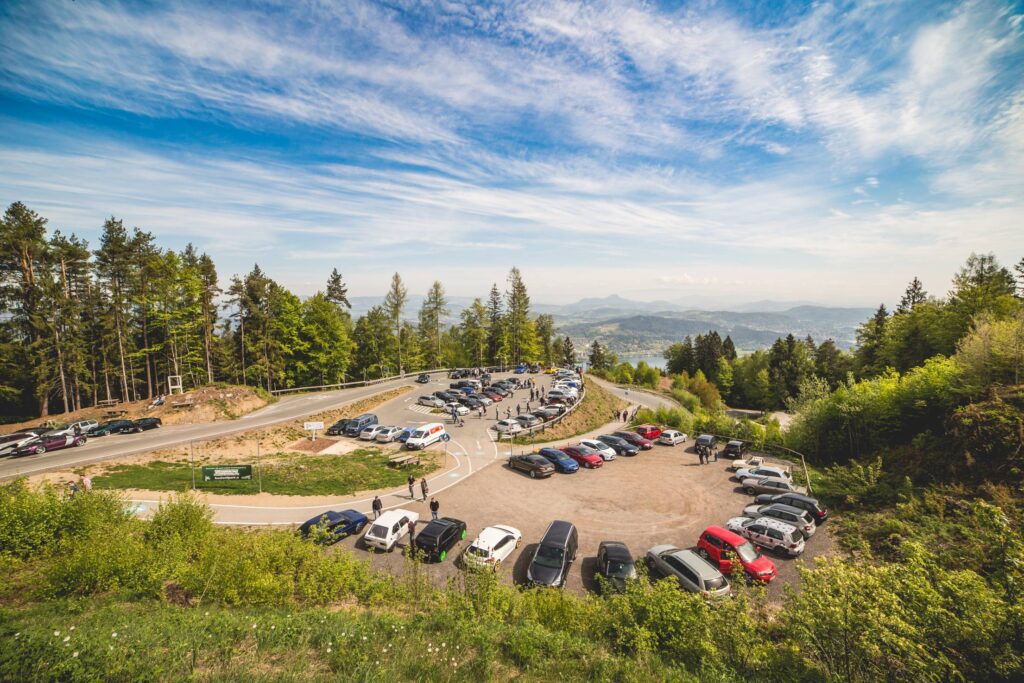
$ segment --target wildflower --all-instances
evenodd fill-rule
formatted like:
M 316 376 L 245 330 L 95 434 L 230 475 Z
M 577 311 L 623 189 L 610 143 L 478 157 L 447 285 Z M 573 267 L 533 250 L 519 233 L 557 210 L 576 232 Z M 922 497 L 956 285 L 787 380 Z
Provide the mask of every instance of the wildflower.
M 74 651 L 72 655 L 73 658 L 77 658 L 79 656 L 79 652 L 78 651 Z
M 16 638 L 20 637 L 20 632 L 16 632 L 14 636 Z
M 76 627 L 75 626 L 71 626 L 69 630 L 72 631 L 74 631 Z
M 113 638 L 117 638 L 118 635 L 117 632 L 112 632 L 111 637 Z
M 332 648 L 330 647 L 328 647 L 326 651 L 327 653 L 331 653 L 332 652 Z
M 253 629 L 256 629 L 257 628 L 257 624 L 255 623 L 253 623 L 252 626 Z
M 60 631 L 59 630 L 55 630 L 53 633 L 54 636 L 56 637 L 60 635 Z
M 367 640 L 367 637 L 366 636 L 362 636 L 362 640 L 365 641 Z
M 276 625 L 271 625 L 271 630 L 272 630 L 276 629 Z
M 67 643 L 70 639 L 70 636 L 65 636 L 63 640 L 63 642 Z

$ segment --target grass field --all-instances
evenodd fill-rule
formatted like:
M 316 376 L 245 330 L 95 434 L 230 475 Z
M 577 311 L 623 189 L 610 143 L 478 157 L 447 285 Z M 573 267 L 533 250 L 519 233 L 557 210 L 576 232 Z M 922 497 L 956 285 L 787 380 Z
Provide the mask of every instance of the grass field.
M 586 385 L 586 394 L 578 408 L 560 423 L 541 432 L 515 438 L 513 443 L 525 445 L 548 442 L 587 433 L 612 421 L 614 413 L 622 410 L 627 406 L 626 402 L 616 397 L 593 381 L 588 381 Z
M 388 455 L 376 449 L 360 449 L 344 455 L 309 455 L 280 453 L 268 455 L 260 473 L 255 466 L 252 481 L 231 481 L 203 482 L 200 466 L 195 467 L 195 489 L 209 493 L 241 495 L 257 493 L 262 483 L 262 492 L 279 495 L 348 495 L 356 492 L 403 485 L 410 474 L 418 478 L 441 467 L 442 454 L 424 452 L 421 466 L 399 470 L 388 466 Z M 102 489 L 132 489 L 170 491 L 180 491 L 192 488 L 193 472 L 187 462 L 154 461 L 144 464 L 116 466 L 93 478 L 93 486 Z M 223 462 L 218 464 L 239 464 Z

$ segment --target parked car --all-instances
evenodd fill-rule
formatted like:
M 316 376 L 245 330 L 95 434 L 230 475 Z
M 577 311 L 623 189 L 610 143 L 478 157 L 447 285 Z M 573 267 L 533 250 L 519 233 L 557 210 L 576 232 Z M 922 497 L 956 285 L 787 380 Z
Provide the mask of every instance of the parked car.
M 449 439 L 448 435 L 443 424 L 439 423 L 426 423 L 415 430 L 408 438 L 405 442 L 405 449 L 414 450 L 424 449 L 439 441 Z
M 89 437 L 99 437 L 117 433 L 122 433 L 133 428 L 135 423 L 131 420 L 121 419 L 104 422 L 93 429 L 88 434 Z
M 365 428 L 360 432 L 359 437 L 360 440 L 370 441 L 374 441 L 380 432 L 387 428 L 383 425 L 377 424 L 373 424 Z
M 532 414 L 527 413 L 517 416 L 515 419 L 526 429 L 528 429 L 539 425 L 543 423 L 543 419 Z
M 562 587 L 565 583 L 572 563 L 576 558 L 578 547 L 578 535 L 576 527 L 569 522 L 557 520 L 550 524 L 535 552 L 526 574 L 528 584 L 534 586 Z
M 348 536 L 361 533 L 369 521 L 366 515 L 355 510 L 350 509 L 342 511 L 329 511 L 304 522 L 299 528 L 299 532 L 303 537 L 307 537 L 313 533 L 316 527 L 322 532 L 317 534 L 317 542 L 328 544 L 336 542 Z
M 344 434 L 350 437 L 358 437 L 368 427 L 378 424 L 378 418 L 375 414 L 366 413 L 346 422 Z
M 443 562 L 448 554 L 457 543 L 467 536 L 466 523 L 458 519 L 447 517 L 443 517 L 438 519 L 430 521 L 422 530 L 418 530 L 413 543 L 414 547 L 429 561 L 438 562 Z
M 619 541 L 602 541 L 598 547 L 596 573 L 605 578 L 607 585 L 615 591 L 624 591 L 627 581 L 635 579 L 637 575 L 635 563 L 633 556 L 626 545 Z
M 509 397 L 513 392 L 509 389 L 497 384 L 494 384 L 487 388 L 486 391 L 496 393 L 503 397 Z
M 741 485 L 745 492 L 750 495 L 769 493 L 781 493 L 792 492 L 806 494 L 806 489 L 796 486 L 790 479 L 763 476 L 765 477 L 749 477 L 741 480 Z
M 640 449 L 615 435 L 600 435 L 597 440 L 614 449 L 617 455 L 634 456 L 638 454 Z
M 481 392 L 492 401 L 492 403 L 500 402 L 503 400 L 503 396 L 499 392 L 489 389 L 485 389 Z
M 19 448 L 10 453 L 14 456 L 21 456 L 44 453 L 70 447 L 84 446 L 88 439 L 85 435 L 63 434 L 43 434 L 22 444 Z
M 826 508 L 820 505 L 818 500 L 803 494 L 792 492 L 777 494 L 762 494 L 756 496 L 754 502 L 757 504 L 766 504 L 779 503 L 805 510 L 810 512 L 816 523 L 820 524 L 827 520 L 828 516 L 828 512 Z
M 422 373 L 417 376 L 416 381 L 417 383 L 424 384 L 429 383 L 431 377 L 426 373 Z
M 753 468 L 742 468 L 736 471 L 734 477 L 739 480 L 750 478 L 771 477 L 791 480 L 792 476 L 790 472 L 787 468 L 771 465 L 763 465 Z
M 543 422 L 546 422 L 558 417 L 558 412 L 549 408 L 548 409 L 540 408 L 531 413 Z
M 627 431 L 618 431 L 613 433 L 613 435 L 622 439 L 642 450 L 650 450 L 653 446 L 653 442 L 633 432 Z
M 744 457 L 747 450 L 747 445 L 745 442 L 737 440 L 731 440 L 727 442 L 722 454 L 725 457 L 735 459 Z
M 500 434 L 505 434 L 512 435 L 517 434 L 523 431 L 523 427 L 521 423 L 514 419 L 504 419 L 498 421 L 495 425 L 496 431 Z
M 520 364 L 514 369 L 514 373 L 519 374 L 525 374 L 527 371 L 527 366 L 524 364 Z
M 137 433 L 159 428 L 162 426 L 162 420 L 157 417 L 144 417 L 134 420 L 133 427 L 130 431 Z
M 470 396 L 478 401 L 485 407 L 489 406 L 493 403 L 492 399 L 484 394 L 480 393 L 475 393 Z
M 395 438 L 395 441 L 405 444 L 410 437 L 418 428 L 414 426 L 408 426 L 403 428 Z
M 471 396 L 467 396 L 459 402 L 471 411 L 477 410 L 484 406 L 481 402 Z
M 555 471 L 566 474 L 579 472 L 580 465 L 575 460 L 562 451 L 554 448 L 541 448 L 538 454 L 543 457 L 551 463 L 555 467 Z
M 658 427 L 653 425 L 646 424 L 635 427 L 634 431 L 642 437 L 649 440 L 654 441 L 658 439 L 662 434 L 662 430 Z
M 545 458 L 539 455 L 533 454 L 512 455 L 508 462 L 510 469 L 519 470 L 525 472 L 532 478 L 540 478 L 549 477 L 555 472 L 555 467 Z
M 698 541 L 698 553 L 724 574 L 730 574 L 733 569 L 732 563 L 734 559 L 738 560 L 746 573 L 751 579 L 767 583 L 776 577 L 777 571 L 773 562 L 761 554 L 750 541 L 729 530 L 716 526 L 710 526 L 701 535 Z
M 563 448 L 563 452 L 577 462 L 580 466 L 593 469 L 602 467 L 604 460 L 598 452 L 581 445 L 576 445 Z
M 558 372 L 558 368 L 553 367 L 549 367 L 544 370 L 545 375 L 546 374 L 553 375 L 557 373 Z
M 721 571 L 692 549 L 679 549 L 670 545 L 657 545 L 647 551 L 646 558 L 649 567 L 660 576 L 674 578 L 684 590 L 712 597 L 724 597 L 731 594 L 731 586 Z
M 541 369 L 540 365 L 536 364 L 533 364 L 529 366 L 529 371 L 531 374 L 535 374 L 540 373 Z
M 730 471 L 735 471 L 741 469 L 751 469 L 759 467 L 766 463 L 762 456 L 753 456 L 748 458 L 735 460 L 726 465 L 726 469 Z
M 38 438 L 39 433 L 30 431 L 21 431 L 0 437 L 0 456 L 4 456 L 9 455 L 34 439 Z
M 663 445 L 675 446 L 681 443 L 685 444 L 687 438 L 686 434 L 680 432 L 675 430 L 664 430 L 659 436 L 656 443 Z
M 390 443 L 394 442 L 399 434 L 401 433 L 402 429 L 396 426 L 387 426 L 381 428 L 378 432 L 375 438 L 376 442 L 381 443 Z
M 61 425 L 45 431 L 54 435 L 61 434 L 65 435 L 78 434 L 86 434 L 92 429 L 98 426 L 97 420 L 87 419 Z
M 349 419 L 342 419 L 337 421 L 329 427 L 327 429 L 325 433 L 331 436 L 335 436 L 344 435 L 346 428 L 355 420 Z
M 451 401 L 453 402 L 446 403 L 442 410 L 445 414 L 450 416 L 453 411 L 460 416 L 468 415 L 470 411 L 467 407 L 456 401 Z
M 418 397 L 417 404 L 432 408 L 442 408 L 446 403 L 439 397 L 430 395 L 426 395 Z
M 802 532 L 803 538 L 809 538 L 815 533 L 817 526 L 811 513 L 806 510 L 779 503 L 763 505 L 753 504 L 744 508 L 743 515 L 752 518 L 767 517 L 774 518 L 792 525 Z
M 550 410 L 555 411 L 559 415 L 563 414 L 568 410 L 567 406 L 561 403 L 549 403 L 540 407 L 544 410 Z
M 703 434 L 698 436 L 695 442 L 695 446 L 711 449 L 715 449 L 717 446 L 717 438 L 713 435 Z
M 471 543 L 462 557 L 463 564 L 484 567 L 489 567 L 496 571 L 502 562 L 506 560 L 516 548 L 522 544 L 522 533 L 514 527 L 503 525 L 495 525 L 482 530 L 475 540 Z
M 408 525 L 410 521 L 416 522 L 420 519 L 418 512 L 401 509 L 393 509 L 385 512 L 371 524 L 363 537 L 364 544 L 372 548 L 390 552 L 401 538 L 408 533 Z
M 603 461 L 608 461 L 615 460 L 617 456 L 615 449 L 609 445 L 596 439 L 580 439 L 580 446 L 584 447 L 600 456 Z
M 782 553 L 794 557 L 799 556 L 804 551 L 805 540 L 800 530 L 794 526 L 774 518 L 764 517 L 754 519 L 747 517 L 734 517 L 727 521 L 726 528 L 754 542 L 757 546 Z

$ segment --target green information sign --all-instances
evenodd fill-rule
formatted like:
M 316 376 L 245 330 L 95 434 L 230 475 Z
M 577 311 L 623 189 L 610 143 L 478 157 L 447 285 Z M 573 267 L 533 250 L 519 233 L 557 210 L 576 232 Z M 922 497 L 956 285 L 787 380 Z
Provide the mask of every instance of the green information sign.
M 203 481 L 252 480 L 252 465 L 229 465 L 227 466 L 202 466 L 202 473 Z

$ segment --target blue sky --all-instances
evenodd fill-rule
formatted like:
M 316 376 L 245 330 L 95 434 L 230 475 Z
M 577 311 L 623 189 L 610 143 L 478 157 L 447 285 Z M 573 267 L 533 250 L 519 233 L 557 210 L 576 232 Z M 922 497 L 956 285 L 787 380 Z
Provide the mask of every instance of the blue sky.
M 453 295 L 480 295 L 518 264 L 536 301 L 556 303 L 609 294 L 715 305 L 767 298 L 861 305 L 894 300 L 914 274 L 939 294 L 970 251 L 993 252 L 1008 265 L 1024 254 L 1024 7 L 1000 2 L 672 3 L 522 1 L 508 4 L 311 2 L 294 1 L 251 4 L 195 3 L 5 2 L 0 13 L 0 202 L 25 201 L 58 227 L 92 239 L 110 214 L 155 233 L 164 246 L 179 248 L 190 240 L 212 255 L 225 278 L 258 262 L 275 278 L 304 295 L 314 292 L 337 266 L 355 294 L 380 295 L 396 269 L 417 293 L 439 278 Z

